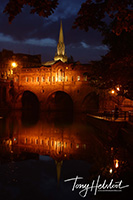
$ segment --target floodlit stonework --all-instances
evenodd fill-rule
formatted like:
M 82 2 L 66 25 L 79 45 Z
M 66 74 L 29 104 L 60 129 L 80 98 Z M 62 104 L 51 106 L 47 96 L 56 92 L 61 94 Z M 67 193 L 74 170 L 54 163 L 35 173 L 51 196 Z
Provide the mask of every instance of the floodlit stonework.
M 63 62 L 67 62 L 68 59 L 65 53 L 65 47 L 64 40 L 63 31 L 62 22 L 61 20 L 60 28 L 59 39 L 57 47 L 57 52 L 54 58 L 55 61 L 61 60 Z

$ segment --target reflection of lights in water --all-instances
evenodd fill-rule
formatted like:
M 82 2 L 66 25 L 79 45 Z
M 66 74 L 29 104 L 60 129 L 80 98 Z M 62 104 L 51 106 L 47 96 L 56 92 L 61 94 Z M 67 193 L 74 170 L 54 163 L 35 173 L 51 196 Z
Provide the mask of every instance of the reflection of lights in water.
M 116 168 L 120 167 L 119 166 L 119 160 L 115 159 L 117 160 L 114 160 L 115 169 Z
M 109 172 L 111 175 L 113 171 L 112 168 L 110 168 Z

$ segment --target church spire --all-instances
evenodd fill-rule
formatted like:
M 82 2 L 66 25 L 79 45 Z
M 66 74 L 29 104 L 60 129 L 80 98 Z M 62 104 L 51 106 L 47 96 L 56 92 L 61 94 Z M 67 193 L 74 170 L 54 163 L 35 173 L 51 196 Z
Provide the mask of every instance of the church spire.
M 67 62 L 67 57 L 65 53 L 65 46 L 64 42 L 63 29 L 62 22 L 61 20 L 60 25 L 59 39 L 57 47 L 57 52 L 54 58 L 55 61 L 61 60 L 63 62 Z
M 64 43 L 63 30 L 62 23 L 62 19 L 60 23 L 60 28 L 59 39 L 59 43 Z

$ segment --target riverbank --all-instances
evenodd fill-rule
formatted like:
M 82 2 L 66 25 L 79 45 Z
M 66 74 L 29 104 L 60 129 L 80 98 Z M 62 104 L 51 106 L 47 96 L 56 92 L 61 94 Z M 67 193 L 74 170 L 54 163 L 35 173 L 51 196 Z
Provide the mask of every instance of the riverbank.
M 133 134 L 133 123 L 131 122 L 119 120 L 119 119 L 115 121 L 111 121 L 98 116 L 87 114 L 87 119 L 88 123 L 90 123 L 94 126 L 100 131 L 96 132 L 98 133 L 98 138 L 102 141 L 103 145 L 104 143 L 110 145 L 111 145 L 117 142 L 118 143 L 122 143 L 122 144 L 129 152 L 133 153 Z

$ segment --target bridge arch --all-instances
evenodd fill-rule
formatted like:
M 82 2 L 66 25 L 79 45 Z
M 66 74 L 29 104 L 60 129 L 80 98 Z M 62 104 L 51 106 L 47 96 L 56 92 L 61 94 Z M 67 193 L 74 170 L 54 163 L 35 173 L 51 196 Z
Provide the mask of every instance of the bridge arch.
M 96 94 L 96 92 L 92 92 L 88 94 L 87 94 L 84 98 L 82 102 L 82 103 L 81 107 L 83 112 L 94 113 L 98 112 L 99 106 L 99 95 Z
M 39 110 L 40 106 L 40 105 L 37 95 L 33 92 L 32 92 L 29 90 L 20 90 L 22 91 L 18 91 L 20 92 L 16 94 L 14 101 L 14 107 L 15 109 L 30 110 Z
M 22 105 L 22 109 L 27 110 L 33 110 L 31 109 L 38 110 L 39 109 L 40 105 L 38 98 L 36 94 L 28 90 L 24 91 L 21 99 Z
M 55 91 L 50 94 L 47 99 L 46 104 L 46 109 L 49 111 L 73 111 L 73 101 L 70 95 L 67 93 L 63 91 L 59 90 L 60 91 Z

